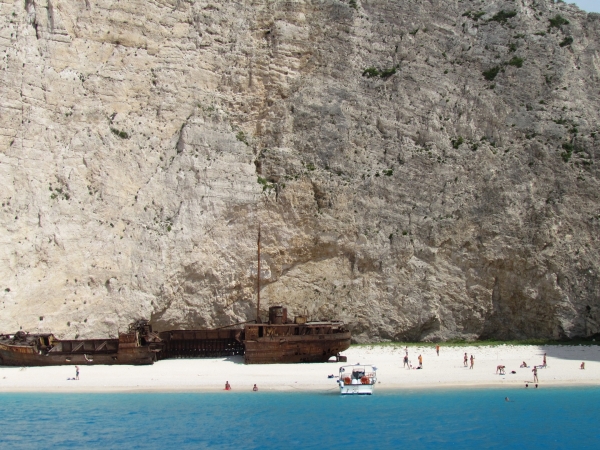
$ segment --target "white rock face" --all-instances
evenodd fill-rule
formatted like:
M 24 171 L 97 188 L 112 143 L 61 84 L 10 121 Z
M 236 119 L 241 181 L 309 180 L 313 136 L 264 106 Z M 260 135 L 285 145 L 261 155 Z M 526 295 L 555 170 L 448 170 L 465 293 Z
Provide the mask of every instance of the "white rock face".
M 600 331 L 599 196 L 600 16 L 546 0 L 492 1 L 341 1 L 335 0 L 214 2 L 198 0 L 122 1 L 104 0 L 0 0 L 0 331 L 52 331 L 62 337 L 115 335 L 135 318 L 150 318 L 158 329 L 222 326 L 255 318 L 257 225 L 262 224 L 262 310 L 279 303 L 288 306 L 289 314 L 307 313 L 312 319 L 339 318 L 349 322 L 357 341 L 590 336 Z

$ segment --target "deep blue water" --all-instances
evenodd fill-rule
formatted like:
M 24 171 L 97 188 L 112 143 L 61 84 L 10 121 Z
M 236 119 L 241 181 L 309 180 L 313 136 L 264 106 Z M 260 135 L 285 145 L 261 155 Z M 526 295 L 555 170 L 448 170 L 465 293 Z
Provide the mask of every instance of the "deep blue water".
M 377 392 L 373 397 L 341 397 L 335 393 L 270 393 L 264 392 L 89 394 L 0 394 L 0 447 L 10 449 L 47 449 L 54 448 L 103 449 L 289 448 L 384 449 L 440 448 L 583 449 L 600 448 L 600 387 L 585 388 L 490 389 Z M 506 395 L 513 401 L 505 402 Z

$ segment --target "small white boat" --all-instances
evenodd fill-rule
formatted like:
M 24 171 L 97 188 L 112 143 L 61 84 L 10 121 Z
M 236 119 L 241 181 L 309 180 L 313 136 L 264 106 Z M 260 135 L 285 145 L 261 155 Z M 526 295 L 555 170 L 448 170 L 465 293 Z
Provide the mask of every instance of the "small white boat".
M 340 388 L 340 394 L 345 395 L 372 395 L 376 381 L 377 381 L 376 372 L 377 368 L 372 365 L 363 365 L 358 364 L 354 365 L 342 366 L 339 371 L 338 384 Z

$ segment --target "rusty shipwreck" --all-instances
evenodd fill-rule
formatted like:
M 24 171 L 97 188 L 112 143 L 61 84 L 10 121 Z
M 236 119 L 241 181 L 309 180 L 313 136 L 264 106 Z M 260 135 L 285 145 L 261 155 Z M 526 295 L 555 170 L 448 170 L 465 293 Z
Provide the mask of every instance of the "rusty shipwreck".
M 20 331 L 12 335 L 0 334 L 0 366 L 28 366 L 120 364 L 139 365 L 150 364 L 163 359 L 244 356 L 245 364 L 294 363 L 325 362 L 334 357 L 339 361 L 346 361 L 339 354 L 350 346 L 351 335 L 342 322 L 321 321 L 307 322 L 305 316 L 298 316 L 292 321 L 288 320 L 286 307 L 277 306 L 269 308 L 269 321 L 265 323 L 248 323 L 241 327 L 201 330 L 174 330 L 154 332 L 147 320 L 139 320 L 130 325 L 128 332 L 119 334 L 118 339 L 60 340 L 49 334 L 31 334 Z
M 0 365 L 9 366 L 48 366 L 57 365 L 128 364 L 132 365 L 151 364 L 157 360 L 156 354 L 162 349 L 161 341 L 157 333 L 152 332 L 151 326 L 143 319 L 130 324 L 128 332 L 119 334 L 119 338 L 109 339 L 61 340 L 56 338 L 51 334 L 31 334 L 20 331 L 12 335 L 0 334 Z
M 342 321 L 308 321 L 306 316 L 297 316 L 292 320 L 288 320 L 286 307 L 270 306 L 268 322 L 263 322 L 260 316 L 260 227 L 258 237 L 257 304 L 256 319 L 247 322 L 215 329 L 153 331 L 148 320 L 139 320 L 131 324 L 127 333 L 122 333 L 114 339 L 60 340 L 49 334 L 29 334 L 20 331 L 12 335 L 0 335 L 0 365 L 11 366 L 82 365 L 107 364 L 151 364 L 159 360 L 174 358 L 187 358 L 243 356 L 245 364 L 296 363 L 325 362 L 334 356 L 338 362 L 347 360 L 339 354 L 351 345 L 351 334 Z
M 332 356 L 341 361 L 346 360 L 338 354 L 350 347 L 351 339 L 351 333 L 347 330 L 342 322 L 323 321 L 313 322 L 307 322 L 305 316 L 298 316 L 292 321 L 288 321 L 286 308 L 279 306 L 269 307 L 269 320 L 267 324 L 258 323 L 245 325 L 244 332 L 245 362 L 249 364 L 322 362 L 328 361 Z

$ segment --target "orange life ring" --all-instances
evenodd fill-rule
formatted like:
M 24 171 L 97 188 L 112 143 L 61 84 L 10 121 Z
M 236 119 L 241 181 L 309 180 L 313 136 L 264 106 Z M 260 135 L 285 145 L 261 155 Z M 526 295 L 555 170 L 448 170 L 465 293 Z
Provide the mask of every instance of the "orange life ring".
M 361 377 L 361 382 L 363 385 L 368 384 L 370 384 L 369 378 L 365 376 Z
M 349 385 L 351 384 L 351 380 L 350 377 L 345 377 L 344 379 L 344 383 L 345 385 Z

